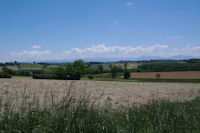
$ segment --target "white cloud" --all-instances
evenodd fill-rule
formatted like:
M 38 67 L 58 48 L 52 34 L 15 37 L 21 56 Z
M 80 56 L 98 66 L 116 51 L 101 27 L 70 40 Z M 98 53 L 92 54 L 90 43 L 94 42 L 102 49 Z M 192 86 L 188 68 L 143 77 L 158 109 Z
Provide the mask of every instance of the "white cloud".
M 25 51 L 18 53 L 16 53 L 12 52 L 11 55 L 18 56 L 36 56 L 47 55 L 51 54 L 51 51 L 47 50 L 43 51 L 34 50 L 30 51 L 26 51 L 25 49 Z
M 52 54 L 52 52 L 48 50 L 41 51 L 35 50 L 30 51 L 24 50 L 23 52 L 15 53 L 17 52 L 12 52 L 10 53 L 11 57 L 9 57 L 13 60 L 23 61 L 26 60 L 24 61 L 29 60 L 43 60 L 50 59 Z
M 133 4 L 133 2 L 128 2 L 124 4 L 127 6 L 132 6 Z
M 98 60 L 98 58 L 104 59 L 123 60 L 131 59 L 133 60 L 137 58 L 144 57 L 150 57 L 154 56 L 158 57 L 169 58 L 175 56 L 181 56 L 179 55 L 185 56 L 200 57 L 200 46 L 193 46 L 190 44 L 186 45 L 188 46 L 183 46 L 183 48 L 171 48 L 164 44 L 158 44 L 150 46 L 134 46 L 136 47 L 128 46 L 106 46 L 105 44 L 102 44 L 98 45 L 94 45 L 90 47 L 84 48 L 73 48 L 60 53 L 54 53 L 48 50 L 43 50 L 45 51 L 39 50 L 33 50 L 29 51 L 25 50 L 19 53 L 13 52 L 10 54 L 9 58 L 0 59 L 0 61 L 6 60 L 9 61 L 15 61 L 15 60 L 19 61 L 38 60 L 36 61 L 49 60 L 68 60 L 83 59 L 90 58 Z
M 35 49 L 40 49 L 42 47 L 39 45 L 33 45 L 32 48 Z
M 157 52 L 157 54 L 161 54 L 163 52 L 161 51 L 168 48 L 168 46 L 166 45 L 161 45 L 159 44 L 148 47 L 139 46 L 135 47 L 127 47 L 115 46 L 111 46 L 109 47 L 103 44 L 99 44 L 101 45 L 95 45 L 88 48 L 81 49 L 77 48 L 74 48 L 70 50 L 65 51 L 65 53 L 66 57 L 77 58 L 100 58 L 98 57 L 105 58 L 136 58 L 142 56 L 154 56 Z
M 199 53 L 200 49 L 200 46 L 191 47 L 193 46 L 190 44 L 189 43 L 186 47 L 182 48 L 176 48 L 172 50 L 170 55 L 173 56 L 183 55 L 187 56 L 200 57 L 200 51 Z
M 170 40 L 181 39 L 183 37 L 181 35 L 177 35 L 175 36 L 167 36 L 166 39 Z

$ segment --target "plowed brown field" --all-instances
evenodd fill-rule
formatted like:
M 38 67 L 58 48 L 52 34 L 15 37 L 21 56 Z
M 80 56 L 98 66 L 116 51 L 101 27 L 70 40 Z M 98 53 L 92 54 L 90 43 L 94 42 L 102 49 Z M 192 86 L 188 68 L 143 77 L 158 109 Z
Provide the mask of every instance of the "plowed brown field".
M 133 73 L 131 74 L 131 78 L 156 78 L 156 76 L 154 76 L 158 73 L 160 74 L 160 78 L 163 79 L 200 79 L 200 71 L 184 71 L 179 72 L 139 72 Z

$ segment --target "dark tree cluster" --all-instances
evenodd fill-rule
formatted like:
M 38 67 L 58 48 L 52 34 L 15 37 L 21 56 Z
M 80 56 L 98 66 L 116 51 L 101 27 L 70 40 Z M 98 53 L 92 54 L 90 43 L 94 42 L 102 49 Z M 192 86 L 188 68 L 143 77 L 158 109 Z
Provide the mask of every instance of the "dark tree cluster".
M 10 77 L 16 73 L 14 71 L 10 69 L 5 66 L 2 68 L 2 72 L 0 72 L 0 78 L 12 78 Z
M 76 80 L 80 80 L 81 76 L 86 73 L 87 69 L 87 68 L 83 61 L 82 60 L 78 60 L 76 61 L 72 64 L 67 64 L 66 67 L 58 67 L 55 72 L 57 80 L 58 79 L 65 79 Z
M 154 64 L 145 64 L 138 66 L 138 70 L 137 68 L 138 71 L 151 72 L 161 72 L 176 71 L 199 71 L 200 69 L 200 63 L 174 63 L 164 64 L 160 63 L 156 63 Z

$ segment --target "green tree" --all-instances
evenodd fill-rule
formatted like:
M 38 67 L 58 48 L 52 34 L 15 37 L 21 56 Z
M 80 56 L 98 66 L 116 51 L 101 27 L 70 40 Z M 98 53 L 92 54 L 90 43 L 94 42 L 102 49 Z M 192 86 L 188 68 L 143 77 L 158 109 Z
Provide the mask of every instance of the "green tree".
M 111 66 L 111 72 L 113 80 L 117 75 L 118 69 L 118 67 L 114 65 L 115 66 Z
M 103 73 L 104 69 L 102 64 L 100 65 L 98 65 L 97 68 L 98 68 L 100 73 Z
M 66 71 L 68 79 L 76 80 L 80 80 L 81 76 L 87 72 L 87 67 L 82 60 L 77 60 L 72 64 L 68 64 L 66 67 Z
M 47 67 L 46 63 L 45 65 L 44 63 L 42 67 L 44 68 L 42 69 L 44 69 L 48 68 Z
M 126 61 L 124 64 L 124 72 L 123 70 L 124 75 L 124 79 L 126 79 L 130 78 L 130 72 L 127 68 L 128 63 Z
M 128 63 L 129 62 L 125 62 L 124 65 L 124 69 L 127 69 Z
M 110 71 L 112 68 L 112 64 L 109 65 Z
M 86 73 L 87 69 L 87 67 L 82 60 L 76 60 L 73 64 L 74 69 L 79 73 L 81 74 L 81 75 Z
M 161 77 L 160 73 L 158 73 L 155 75 L 157 79 L 160 79 L 160 75 Z
M 126 79 L 130 78 L 130 71 L 126 69 L 124 71 L 124 79 Z
M 12 70 L 5 66 L 5 67 L 2 68 L 2 71 L 7 74 L 14 75 L 15 75 L 15 72 Z
M 65 68 L 60 66 L 60 67 L 57 68 L 55 72 L 56 74 L 57 79 L 67 79 L 67 75 L 66 70 Z
M 88 79 L 94 79 L 94 76 L 92 75 L 88 75 Z
M 73 66 L 73 64 L 67 64 L 66 68 L 67 78 L 68 79 L 75 80 L 80 79 L 80 75 L 77 74 L 77 72 Z

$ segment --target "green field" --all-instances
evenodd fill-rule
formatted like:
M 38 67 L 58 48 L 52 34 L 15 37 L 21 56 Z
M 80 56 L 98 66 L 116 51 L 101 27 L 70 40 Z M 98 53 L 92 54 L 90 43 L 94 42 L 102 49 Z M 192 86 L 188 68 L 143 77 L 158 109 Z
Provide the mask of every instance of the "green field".
M 21 63 L 20 66 L 22 68 L 42 68 L 43 66 L 44 65 L 38 64 L 31 64 L 25 63 Z
M 112 78 L 111 73 L 103 73 L 101 74 L 94 74 L 93 77 L 96 78 L 106 78 L 104 79 L 108 78 L 111 78 L 111 76 Z M 117 73 L 116 78 L 121 78 L 119 77 L 123 76 L 123 73 Z

